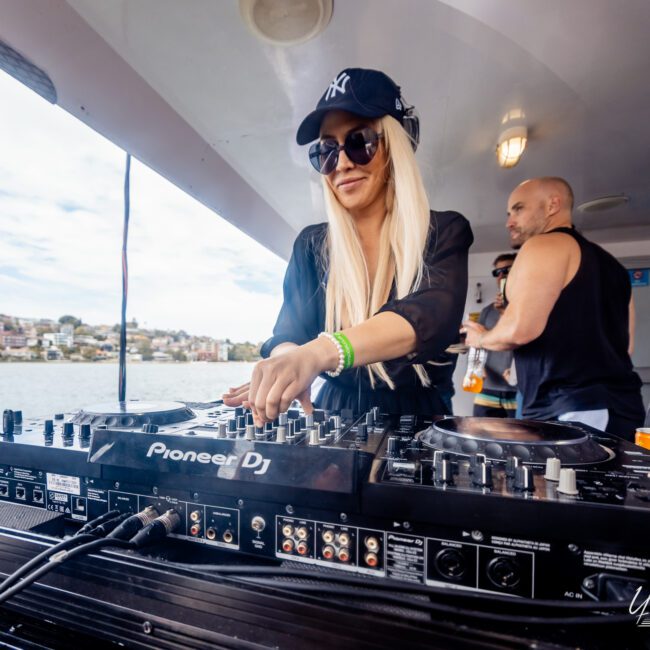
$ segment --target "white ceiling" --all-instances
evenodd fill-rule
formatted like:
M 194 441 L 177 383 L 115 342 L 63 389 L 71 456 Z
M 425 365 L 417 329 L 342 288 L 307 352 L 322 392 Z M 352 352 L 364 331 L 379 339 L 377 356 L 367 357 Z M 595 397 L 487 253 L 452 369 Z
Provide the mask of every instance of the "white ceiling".
M 578 203 L 603 195 L 625 192 L 631 199 L 626 207 L 596 215 L 576 215 L 576 223 L 599 242 L 650 238 L 649 148 L 650 96 L 647 67 L 650 56 L 650 3 L 645 0 L 521 0 L 336 0 L 332 20 L 322 35 L 307 43 L 287 48 L 261 43 L 245 28 L 235 0 L 80 0 L 33 2 L 2 0 L 0 38 L 50 74 L 59 94 L 59 103 L 279 254 L 286 256 L 298 229 L 323 219 L 318 175 L 309 168 L 305 148 L 295 145 L 295 129 L 339 70 L 353 66 L 382 68 L 401 85 L 406 100 L 416 105 L 421 117 L 422 137 L 418 155 L 433 208 L 459 210 L 470 219 L 476 236 L 473 252 L 507 249 L 508 243 L 503 224 L 507 195 L 518 182 L 535 175 L 563 175 L 573 184 Z M 518 166 L 508 171 L 497 167 L 494 151 L 502 116 L 515 107 L 525 112 L 530 131 L 529 147 Z

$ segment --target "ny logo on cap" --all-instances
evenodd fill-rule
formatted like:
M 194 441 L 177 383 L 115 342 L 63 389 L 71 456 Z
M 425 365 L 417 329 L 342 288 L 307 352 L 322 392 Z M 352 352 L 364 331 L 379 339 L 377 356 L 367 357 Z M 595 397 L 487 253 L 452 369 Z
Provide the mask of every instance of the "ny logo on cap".
M 336 96 L 337 92 L 344 94 L 346 91 L 346 86 L 350 79 L 350 77 L 347 73 L 343 72 L 333 80 L 329 86 L 325 96 L 325 100 L 328 101 Z

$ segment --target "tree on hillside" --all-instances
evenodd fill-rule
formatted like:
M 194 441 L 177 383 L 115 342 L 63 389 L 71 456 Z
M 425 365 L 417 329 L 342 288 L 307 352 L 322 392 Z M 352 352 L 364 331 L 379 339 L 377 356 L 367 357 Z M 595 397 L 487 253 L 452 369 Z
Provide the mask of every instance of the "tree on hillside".
M 67 324 L 72 324 L 76 328 L 82 325 L 82 320 L 72 315 L 64 315 L 60 317 L 58 322 L 62 325 Z

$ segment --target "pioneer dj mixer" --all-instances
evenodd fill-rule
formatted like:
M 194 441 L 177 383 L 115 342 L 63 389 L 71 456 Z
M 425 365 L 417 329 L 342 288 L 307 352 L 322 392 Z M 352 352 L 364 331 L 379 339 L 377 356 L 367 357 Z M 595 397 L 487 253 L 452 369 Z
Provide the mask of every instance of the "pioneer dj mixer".
M 250 412 L 214 404 L 128 402 L 91 407 L 46 418 L 24 418 L 20 412 L 5 410 L 0 448 L 0 499 L 64 514 L 70 523 L 83 523 L 111 509 L 136 512 L 151 504 L 161 512 L 173 508 L 181 520 L 171 535 L 191 547 L 226 550 L 243 555 L 339 569 L 352 574 L 429 585 L 448 585 L 468 590 L 532 598 L 581 600 L 632 589 L 647 578 L 650 565 L 650 452 L 587 426 L 484 418 L 423 418 L 384 415 L 375 410 L 354 419 L 351 413 L 316 412 L 309 416 L 293 408 L 262 428 L 255 428 Z

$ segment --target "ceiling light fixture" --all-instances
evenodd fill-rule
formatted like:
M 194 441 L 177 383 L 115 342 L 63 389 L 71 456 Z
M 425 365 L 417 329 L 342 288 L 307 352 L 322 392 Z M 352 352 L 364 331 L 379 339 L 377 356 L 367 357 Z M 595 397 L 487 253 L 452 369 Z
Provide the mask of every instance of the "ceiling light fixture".
M 589 213 L 600 212 L 612 209 L 626 205 L 629 201 L 629 197 L 624 194 L 618 194 L 616 195 L 609 195 L 584 202 L 577 206 L 577 211 L 584 213 Z
M 272 44 L 286 46 L 299 44 L 309 40 L 320 34 L 327 26 L 332 16 L 333 0 L 239 0 L 240 13 L 244 21 L 254 35 L 263 40 Z
M 499 137 L 496 152 L 498 163 L 502 168 L 510 168 L 515 166 L 519 161 L 526 147 L 527 141 L 527 130 L 526 126 L 514 126 L 504 130 Z

